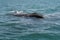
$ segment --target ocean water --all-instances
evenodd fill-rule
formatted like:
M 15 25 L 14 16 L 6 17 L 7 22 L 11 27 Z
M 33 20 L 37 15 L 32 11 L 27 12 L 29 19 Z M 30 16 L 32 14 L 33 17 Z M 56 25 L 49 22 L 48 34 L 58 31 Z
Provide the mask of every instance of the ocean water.
M 60 40 L 60 0 L 0 0 L 0 40 Z M 44 19 L 41 19 L 29 18 L 15 17 L 16 16 L 6 15 L 9 14 L 13 14 L 11 13 L 15 11 L 23 11 L 29 13 L 36 12 L 43 15 L 44 17 Z

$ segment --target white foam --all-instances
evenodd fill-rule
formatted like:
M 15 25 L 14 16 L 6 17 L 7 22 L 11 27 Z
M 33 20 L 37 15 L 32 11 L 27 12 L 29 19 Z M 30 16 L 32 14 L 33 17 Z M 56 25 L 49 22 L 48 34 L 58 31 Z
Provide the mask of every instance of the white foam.
M 60 12 L 55 12 L 57 13 L 49 14 L 47 14 L 44 16 L 49 18 L 52 17 L 60 17 Z
M 22 11 L 15 11 L 16 14 L 22 14 L 24 12 Z

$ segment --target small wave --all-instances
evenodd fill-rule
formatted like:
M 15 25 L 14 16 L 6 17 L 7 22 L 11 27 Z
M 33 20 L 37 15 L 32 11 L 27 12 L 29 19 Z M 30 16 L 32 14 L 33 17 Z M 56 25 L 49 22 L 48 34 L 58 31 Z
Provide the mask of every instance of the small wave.
M 51 17 L 49 18 L 56 17 L 60 17 L 60 12 L 55 12 L 57 13 L 49 14 L 45 14 L 45 17 Z

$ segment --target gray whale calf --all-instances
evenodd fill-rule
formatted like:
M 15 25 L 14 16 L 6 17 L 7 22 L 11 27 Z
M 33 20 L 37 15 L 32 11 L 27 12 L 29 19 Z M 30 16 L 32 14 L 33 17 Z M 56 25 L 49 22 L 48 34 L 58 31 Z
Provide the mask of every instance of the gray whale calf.
M 12 14 L 15 16 L 22 17 L 31 17 L 40 18 L 44 18 L 43 15 L 40 15 L 36 13 L 31 13 L 29 14 L 21 12 L 21 13 Z

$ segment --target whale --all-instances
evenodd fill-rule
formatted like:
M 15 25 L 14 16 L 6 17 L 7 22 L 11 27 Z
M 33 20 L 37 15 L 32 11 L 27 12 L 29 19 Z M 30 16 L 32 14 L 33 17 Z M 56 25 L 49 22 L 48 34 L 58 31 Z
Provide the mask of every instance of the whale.
M 13 13 L 13 16 L 22 17 L 29 17 L 40 18 L 44 18 L 43 15 L 36 13 L 37 12 L 31 13 L 23 13 L 22 10 L 19 14 L 17 11 L 14 15 Z

